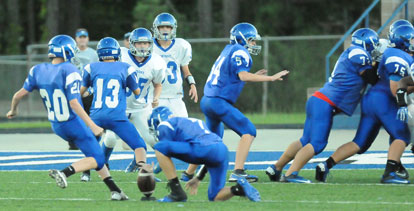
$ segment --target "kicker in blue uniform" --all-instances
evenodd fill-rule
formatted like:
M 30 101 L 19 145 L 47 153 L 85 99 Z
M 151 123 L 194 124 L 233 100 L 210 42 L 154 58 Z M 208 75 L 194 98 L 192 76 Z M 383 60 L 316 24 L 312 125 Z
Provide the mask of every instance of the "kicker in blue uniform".
M 48 45 L 49 49 L 47 57 L 51 58 L 51 63 L 45 63 L 34 66 L 30 71 L 22 89 L 17 92 L 13 97 L 11 109 L 6 116 L 12 118 L 17 115 L 17 107 L 20 99 L 34 90 L 38 90 L 47 111 L 49 121 L 51 122 L 53 131 L 59 136 L 69 142 L 73 142 L 87 157 L 72 164 L 61 171 L 52 169 L 48 174 L 55 180 L 57 185 L 62 188 L 66 188 L 68 184 L 66 178 L 76 173 L 91 169 L 96 169 L 103 180 L 110 190 L 112 200 L 126 200 L 129 198 L 117 187 L 104 164 L 104 156 L 95 137 L 102 135 L 103 129 L 95 124 L 89 117 L 83 109 L 81 103 L 80 86 L 82 78 L 80 71 L 69 61 L 75 56 L 76 48 L 76 43 L 70 36 L 64 35 L 57 35 L 51 39 Z
M 118 61 L 120 57 L 120 47 L 117 41 L 109 36 L 100 40 L 97 47 L 97 52 L 101 62 L 92 63 L 85 66 L 81 92 L 81 94 L 86 91 L 89 86 L 93 87 L 94 96 L 90 111 L 91 119 L 98 125 L 108 130 L 112 131 L 130 146 L 135 153 L 137 165 L 141 166 L 146 163 L 146 144 L 132 123 L 128 119 L 126 115 L 126 88 L 129 88 L 136 95 L 140 94 L 136 69 L 128 64 Z M 105 157 L 105 163 L 109 161 L 109 156 Z M 104 151 L 106 149 L 103 144 Z M 109 155 L 109 153 L 104 153 Z
M 354 32 L 352 36 L 352 45 L 341 54 L 327 83 L 310 97 L 306 105 L 306 113 L 307 115 L 302 136 L 299 140 L 292 143 L 277 162 L 266 170 L 266 173 L 272 181 L 279 181 L 301 183 L 310 183 L 311 181 L 299 176 L 298 173 L 303 166 L 315 155 L 319 154 L 326 147 L 334 115 L 341 112 L 351 117 L 366 87 L 367 82 L 376 81 L 376 72 L 372 65 L 371 53 L 375 51 L 378 45 L 378 36 L 376 32 L 370 29 L 363 28 Z M 294 161 L 283 177 L 281 173 L 283 169 L 292 159 Z
M 270 76 L 267 75 L 267 70 L 260 70 L 255 73 L 249 73 L 252 66 L 252 59 L 250 54 L 256 55 L 260 54 L 261 46 L 256 45 L 256 41 L 261 39 L 256 29 L 252 24 L 246 23 L 239 23 L 232 28 L 230 32 L 230 44 L 226 45 L 214 64 L 204 87 L 204 95 L 200 103 L 201 109 L 205 116 L 208 128 L 222 138 L 224 129 L 223 123 L 238 134 L 241 138 L 236 156 L 234 172 L 231 175 L 229 181 L 235 182 L 239 176 L 244 176 L 251 182 L 257 181 L 258 177 L 244 172 L 244 164 L 251 145 L 256 135 L 256 129 L 252 122 L 241 112 L 232 105 L 237 101 L 246 81 L 257 82 L 283 80 L 282 77 L 288 74 L 286 70 Z
M 247 181 L 244 177 L 237 177 L 237 184 L 231 187 L 225 187 L 228 164 L 228 149 L 223 143 L 221 138 L 209 130 L 204 122 L 195 118 L 173 117 L 171 110 L 163 105 L 154 109 L 148 121 L 148 124 L 153 134 L 159 142 L 154 146 L 155 153 L 160 166 L 169 181 L 167 185 L 171 190 L 170 194 L 159 200 L 159 202 L 171 202 L 186 201 L 187 197 L 178 180 L 174 165 L 171 158 L 176 158 L 188 163 L 203 165 L 197 176 L 187 182 L 186 186 L 193 195 L 197 192 L 199 183 L 204 177 L 208 170 L 210 174 L 210 181 L 208 189 L 208 199 L 211 201 L 221 201 L 226 200 L 234 196 L 245 196 L 254 201 L 260 201 L 260 196 L 258 191 L 252 186 Z

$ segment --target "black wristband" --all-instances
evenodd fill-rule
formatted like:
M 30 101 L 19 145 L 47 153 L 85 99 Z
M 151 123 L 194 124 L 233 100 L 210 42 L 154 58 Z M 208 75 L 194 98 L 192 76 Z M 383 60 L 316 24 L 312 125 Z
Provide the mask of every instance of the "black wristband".
M 194 77 L 191 75 L 190 75 L 186 77 L 186 80 L 189 85 L 194 84 L 195 86 L 196 83 Z
M 199 181 L 202 181 L 203 180 L 205 176 L 208 171 L 206 166 L 204 165 L 203 165 L 197 174 L 197 176 L 196 176 Z
M 401 107 L 407 106 L 407 89 L 405 88 L 399 88 L 396 93 L 396 98 L 398 106 Z

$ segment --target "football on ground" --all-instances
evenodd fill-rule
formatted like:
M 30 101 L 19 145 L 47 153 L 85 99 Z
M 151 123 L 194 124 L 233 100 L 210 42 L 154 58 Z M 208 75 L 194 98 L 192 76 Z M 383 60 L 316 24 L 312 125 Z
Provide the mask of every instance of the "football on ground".
M 156 184 L 154 176 L 152 169 L 152 167 L 151 167 L 146 166 L 141 168 L 138 174 L 137 183 L 139 190 L 143 193 L 146 198 L 148 198 L 151 196 L 155 189 Z

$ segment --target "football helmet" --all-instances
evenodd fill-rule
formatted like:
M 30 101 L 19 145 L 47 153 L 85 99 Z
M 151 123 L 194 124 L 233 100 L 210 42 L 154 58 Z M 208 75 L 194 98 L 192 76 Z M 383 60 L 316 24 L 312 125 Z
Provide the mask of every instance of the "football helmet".
M 74 57 L 78 50 L 77 51 L 77 46 L 75 40 L 71 37 L 67 35 L 57 35 L 50 40 L 48 44 L 48 57 L 51 58 L 63 58 L 65 62 L 66 61 L 69 61 Z
M 407 25 L 403 25 L 394 29 L 394 31 L 392 39 L 390 41 L 395 47 L 404 51 L 409 52 L 414 52 L 414 28 L 411 26 Z
M 363 28 L 356 30 L 352 35 L 352 39 L 351 43 L 356 46 L 359 46 L 363 48 L 371 54 L 373 53 L 373 51 L 378 49 L 379 45 L 379 39 L 378 35 L 374 30 L 367 28 Z
M 113 59 L 117 61 L 120 59 L 120 46 L 118 42 L 114 38 L 110 37 L 105 37 L 98 42 L 97 49 L 97 53 L 100 61 Z
M 248 50 L 250 54 L 255 55 L 259 55 L 261 50 L 261 46 L 257 45 L 253 45 L 249 44 L 249 41 L 254 40 L 261 40 L 261 36 L 258 34 L 257 30 L 252 24 L 248 23 L 239 23 L 232 27 L 230 31 L 230 43 L 233 44 L 237 43 L 243 46 Z
M 168 13 L 160 13 L 155 19 L 153 23 L 153 27 L 152 29 L 154 33 L 154 37 L 157 39 L 164 40 L 171 40 L 175 39 L 176 36 L 177 22 L 173 15 L 172 15 Z M 172 30 L 169 32 L 164 32 L 159 30 L 158 27 L 160 26 L 168 26 L 172 27 Z
M 150 31 L 144 28 L 138 28 L 134 30 L 133 30 L 130 35 L 129 40 L 130 45 L 129 46 L 131 54 L 132 54 L 139 57 L 147 57 L 151 55 L 152 54 L 153 46 L 153 39 L 152 35 Z M 151 45 L 147 48 L 136 48 L 134 44 L 138 42 L 147 42 Z

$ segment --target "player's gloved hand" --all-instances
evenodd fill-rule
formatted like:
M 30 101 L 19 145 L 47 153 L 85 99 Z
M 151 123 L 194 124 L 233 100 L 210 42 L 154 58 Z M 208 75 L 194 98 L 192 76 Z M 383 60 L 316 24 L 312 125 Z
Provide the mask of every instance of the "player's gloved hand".
M 400 107 L 397 113 L 397 119 L 404 122 L 407 122 L 408 118 L 412 118 L 412 117 L 406 106 L 402 106 L 404 107 Z
M 405 88 L 399 88 L 396 92 L 396 97 L 397 103 L 399 107 L 406 107 L 407 105 L 407 89 Z
M 194 178 L 187 182 L 185 186 L 186 190 L 189 190 L 191 195 L 196 195 L 198 190 L 198 188 L 200 181 L 197 177 L 194 177 Z
M 7 118 L 10 119 L 15 118 L 13 117 L 17 116 L 17 111 L 10 110 L 6 115 Z

